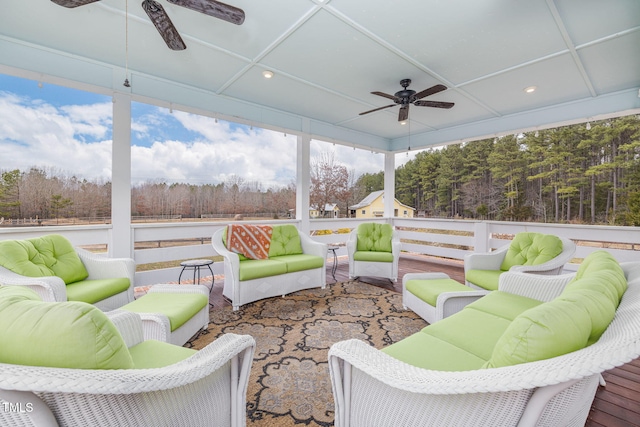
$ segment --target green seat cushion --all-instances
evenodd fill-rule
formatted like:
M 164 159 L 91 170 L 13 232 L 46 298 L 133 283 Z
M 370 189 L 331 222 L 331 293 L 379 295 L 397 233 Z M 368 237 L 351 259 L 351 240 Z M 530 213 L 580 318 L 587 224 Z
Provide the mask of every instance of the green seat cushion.
M 527 310 L 543 303 L 538 300 L 502 291 L 494 291 L 466 306 L 464 310 L 476 310 L 491 314 L 505 319 L 509 321 L 513 320 L 522 313 Z
M 287 272 L 295 272 L 325 267 L 324 266 L 325 259 L 322 257 L 311 255 L 300 254 L 298 255 L 286 255 L 270 258 L 270 260 L 278 261 L 282 262 L 286 264 Z
M 484 367 L 491 368 L 507 366 L 547 359 L 576 351 L 585 347 L 591 332 L 591 320 L 586 310 L 570 301 L 556 299 L 525 311 L 512 322 L 496 344 L 493 353 Z
M 287 264 L 283 262 L 269 259 L 265 260 L 256 260 L 246 259 L 248 260 L 241 261 L 239 267 L 239 279 L 243 281 L 283 274 L 287 273 Z
M 356 232 L 357 236 L 357 244 L 356 251 L 392 252 L 392 245 L 393 229 L 390 224 L 364 223 L 359 225 Z
M 288 224 L 284 225 L 279 225 L 273 226 L 273 233 L 271 239 L 271 243 L 269 251 L 269 258 L 285 255 L 294 255 L 303 253 L 300 236 L 298 230 L 294 225 Z
M 195 293 L 171 293 L 154 292 L 148 293 L 134 301 L 120 308 L 128 311 L 138 313 L 160 313 L 166 315 L 170 322 L 171 331 L 174 331 L 183 325 L 188 321 L 208 304 L 208 299 L 206 295 Z
M 198 352 L 194 349 L 178 346 L 155 340 L 147 340 L 134 346 L 129 349 L 135 369 L 145 369 L 166 367 L 184 360 Z
M 390 252 L 361 251 L 360 251 L 356 251 L 353 256 L 353 259 L 357 261 L 378 262 L 393 262 L 393 254 Z
M 106 315 L 94 306 L 80 302 L 43 302 L 32 290 L 17 286 L 2 286 L 0 290 L 0 350 L 0 362 L 12 364 L 49 367 L 84 369 L 122 369 L 133 368 L 133 361 L 121 335 Z
M 465 279 L 469 282 L 482 288 L 493 291 L 498 289 L 499 277 L 504 271 L 500 270 L 485 270 L 473 269 L 467 271 L 465 275 Z
M 80 301 L 93 304 L 112 296 L 125 291 L 130 287 L 130 282 L 128 278 L 112 278 L 106 279 L 83 280 L 66 285 L 67 299 L 70 301 Z
M 31 277 L 56 276 L 61 278 L 67 284 L 88 278 L 88 272 L 70 242 L 61 235 L 52 234 L 28 240 L 8 240 L 0 242 L 0 265 L 20 275 Z
M 521 265 L 537 265 L 551 260 L 559 255 L 563 249 L 562 241 L 557 236 L 545 234 L 528 232 L 522 232 L 515 235 L 509 247 L 501 266 L 501 270 L 505 271 L 509 270 L 512 266 Z
M 507 328 L 511 322 L 503 318 L 487 313 L 475 310 L 469 310 L 465 308 L 454 315 L 446 318 L 427 326 L 420 331 L 420 333 L 431 335 L 437 338 L 474 355 L 477 357 L 486 361 L 491 357 L 495 344 Z
M 427 369 L 445 371 L 462 371 L 480 369 L 486 361 L 465 350 L 433 336 L 421 333 L 416 333 L 402 340 L 382 349 L 381 351 L 397 359 L 406 363 L 420 368 Z
M 434 307 L 436 306 L 438 296 L 442 293 L 447 292 L 461 292 L 470 291 L 474 290 L 452 279 L 442 278 L 444 279 L 416 279 L 407 281 L 406 288 L 412 294 Z

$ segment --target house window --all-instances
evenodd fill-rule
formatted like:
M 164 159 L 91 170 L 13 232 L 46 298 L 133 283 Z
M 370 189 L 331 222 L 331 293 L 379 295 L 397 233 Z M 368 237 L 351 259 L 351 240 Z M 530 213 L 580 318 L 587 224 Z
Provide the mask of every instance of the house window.
M 362 211 L 362 215 L 365 215 L 366 214 L 366 210 L 363 209 Z

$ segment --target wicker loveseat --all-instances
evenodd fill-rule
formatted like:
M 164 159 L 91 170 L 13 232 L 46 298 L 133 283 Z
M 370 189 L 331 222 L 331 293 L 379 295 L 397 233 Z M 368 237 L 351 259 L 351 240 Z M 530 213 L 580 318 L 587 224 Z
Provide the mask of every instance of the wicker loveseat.
M 200 351 L 153 340 L 144 340 L 141 319 L 137 314 L 121 310 L 104 313 L 92 305 L 80 302 L 44 302 L 29 288 L 0 285 L 0 409 L 0 423 L 3 427 L 24 426 L 211 426 L 244 426 L 246 422 L 246 392 L 255 343 L 253 337 L 230 334 L 223 335 Z
M 241 305 L 262 299 L 277 296 L 282 296 L 300 290 L 326 286 L 326 273 L 325 268 L 328 245 L 314 241 L 308 236 L 302 233 L 293 225 L 285 224 L 272 226 L 272 235 L 267 259 L 249 259 L 227 248 L 227 227 L 215 232 L 212 238 L 212 245 L 215 251 L 224 258 L 224 282 L 223 295 L 231 300 L 234 310 L 238 309 Z
M 64 237 L 55 233 L 36 238 L 24 240 L 8 240 L 0 241 L 0 284 L 26 286 L 34 290 L 45 301 L 81 301 L 96 305 L 101 310 L 106 311 L 118 308 L 134 300 L 134 286 L 135 264 L 134 259 L 124 258 L 109 258 L 75 247 Z
M 329 362 L 336 409 L 336 427 L 393 426 L 400 425 L 423 426 L 574 426 L 583 425 L 588 415 L 602 372 L 633 360 L 640 355 L 640 263 L 617 264 L 607 252 L 598 252 L 587 257 L 576 274 L 544 276 L 515 272 L 501 274 L 499 288 L 458 312 L 380 351 L 358 340 L 338 342 L 329 351 Z M 448 331 L 448 337 L 437 343 Z M 619 305 L 615 304 L 622 292 Z

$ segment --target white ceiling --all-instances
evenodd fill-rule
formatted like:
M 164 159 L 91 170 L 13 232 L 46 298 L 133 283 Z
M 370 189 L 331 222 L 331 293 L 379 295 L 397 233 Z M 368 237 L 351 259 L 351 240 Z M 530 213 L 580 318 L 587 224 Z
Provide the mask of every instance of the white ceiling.
M 315 137 L 389 152 L 459 141 L 631 113 L 640 112 L 640 0 L 267 0 L 230 0 L 226 2 L 245 11 L 246 19 L 240 27 L 160 0 L 188 47 L 183 51 L 169 51 L 137 1 L 105 0 L 73 9 L 61 7 L 48 0 L 0 0 L 0 72 L 77 85 L 104 92 L 129 91 L 136 97 L 159 103 L 281 130 L 309 133 Z M 397 123 L 398 106 L 362 116 L 358 113 L 392 103 L 369 92 L 378 91 L 392 94 L 401 89 L 399 80 L 412 78 L 410 89 L 419 91 L 440 83 L 450 88 L 425 100 L 456 102 L 451 110 L 411 106 L 409 126 Z M 127 55 L 131 89 L 123 88 Z M 261 75 L 265 69 L 275 72 L 269 81 Z M 529 85 L 538 87 L 532 95 L 523 91 Z M 128 11 L 128 43 L 126 38 L 125 7 Z

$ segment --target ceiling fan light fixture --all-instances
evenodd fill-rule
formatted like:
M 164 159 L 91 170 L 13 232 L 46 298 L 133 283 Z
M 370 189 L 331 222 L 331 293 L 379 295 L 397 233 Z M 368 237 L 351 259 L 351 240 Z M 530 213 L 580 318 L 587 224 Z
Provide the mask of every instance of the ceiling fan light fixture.
M 269 70 L 266 70 L 262 72 L 262 76 L 263 75 L 265 79 L 271 79 L 274 75 L 274 73 L 273 72 Z
M 537 87 L 535 86 L 529 86 L 523 89 L 525 93 L 529 94 L 534 93 L 537 89 Z

